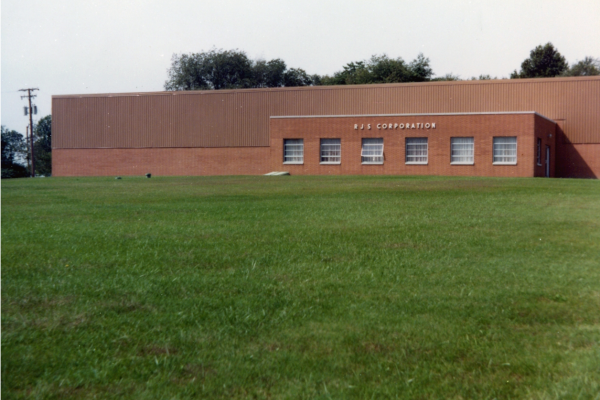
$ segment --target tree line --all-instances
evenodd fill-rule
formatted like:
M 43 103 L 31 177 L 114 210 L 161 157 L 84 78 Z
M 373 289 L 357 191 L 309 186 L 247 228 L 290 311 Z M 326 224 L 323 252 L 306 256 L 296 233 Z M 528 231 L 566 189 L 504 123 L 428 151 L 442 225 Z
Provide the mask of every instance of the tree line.
M 20 133 L 14 130 L 10 130 L 3 126 L 1 128 L 1 179 L 31 176 L 30 166 L 31 158 L 31 153 L 26 138 Z M 51 151 L 51 116 L 49 115 L 39 120 L 34 126 L 33 139 L 35 170 L 37 175 L 49 176 L 52 172 Z
M 451 74 L 435 77 L 428 58 L 421 54 L 408 63 L 400 57 L 392 58 L 386 55 L 373 55 L 370 59 L 350 62 L 332 75 L 309 74 L 302 68 L 289 68 L 282 59 L 264 60 L 251 60 L 244 51 L 236 50 L 213 49 L 206 52 L 173 55 L 171 65 L 168 71 L 168 78 L 164 85 L 165 90 L 171 91 L 184 90 L 206 90 L 308 86 L 414 82 L 441 81 L 454 81 L 461 80 L 460 76 Z M 600 60 L 592 57 L 587 57 L 571 66 L 567 62 L 551 43 L 538 46 L 530 52 L 530 57 L 523 61 L 520 71 L 511 72 L 510 79 L 570 76 L 600 75 Z M 498 79 L 487 75 L 481 75 L 470 80 Z

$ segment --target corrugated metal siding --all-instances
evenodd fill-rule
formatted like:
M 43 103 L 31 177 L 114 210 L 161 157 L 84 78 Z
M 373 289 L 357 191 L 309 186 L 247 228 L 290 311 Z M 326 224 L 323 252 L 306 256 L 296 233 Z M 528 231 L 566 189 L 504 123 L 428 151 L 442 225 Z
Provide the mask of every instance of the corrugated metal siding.
M 600 143 L 600 77 L 462 82 L 436 82 L 417 84 L 374 85 L 278 89 L 189 92 L 169 92 L 68 96 L 53 96 L 53 148 L 105 148 L 269 146 L 269 117 L 288 115 L 333 115 L 423 113 L 490 112 L 535 111 L 550 118 L 564 120 L 565 139 L 572 143 Z

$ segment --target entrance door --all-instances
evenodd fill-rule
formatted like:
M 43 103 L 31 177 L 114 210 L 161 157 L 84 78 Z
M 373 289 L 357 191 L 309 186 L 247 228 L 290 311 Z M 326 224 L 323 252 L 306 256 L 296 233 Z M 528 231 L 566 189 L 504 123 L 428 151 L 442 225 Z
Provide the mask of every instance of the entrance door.
M 550 177 L 550 146 L 546 146 L 546 156 L 545 161 L 546 165 L 545 166 L 545 175 L 546 177 Z

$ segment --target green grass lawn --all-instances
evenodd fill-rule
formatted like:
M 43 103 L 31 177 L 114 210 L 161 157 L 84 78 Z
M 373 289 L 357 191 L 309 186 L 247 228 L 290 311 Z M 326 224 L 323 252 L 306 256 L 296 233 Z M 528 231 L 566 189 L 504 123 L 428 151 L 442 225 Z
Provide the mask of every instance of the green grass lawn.
M 262 398 L 551 399 L 600 399 L 600 181 L 586 180 L 407 177 L 258 177 L 55 178 L 2 181 L 2 398 Z

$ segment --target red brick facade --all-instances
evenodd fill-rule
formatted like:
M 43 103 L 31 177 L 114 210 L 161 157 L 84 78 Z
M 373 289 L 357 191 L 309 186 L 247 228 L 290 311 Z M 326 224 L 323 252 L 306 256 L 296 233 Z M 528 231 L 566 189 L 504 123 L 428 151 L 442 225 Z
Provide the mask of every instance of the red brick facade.
M 385 174 L 408 175 L 483 176 L 506 176 L 521 177 L 546 176 L 546 145 L 550 148 L 550 176 L 555 176 L 556 156 L 574 159 L 573 154 L 564 155 L 564 150 L 556 151 L 556 123 L 533 113 L 494 114 L 468 114 L 389 116 L 293 117 L 271 118 L 270 123 L 270 147 L 174 148 L 104 149 L 53 149 L 53 171 L 55 176 L 86 176 L 141 175 L 148 173 L 159 175 L 256 175 L 274 171 L 288 171 L 292 174 Z M 498 165 L 493 163 L 493 137 L 517 137 L 517 162 L 513 165 Z M 474 162 L 468 165 L 451 164 L 451 141 L 452 137 L 472 137 L 474 144 Z M 382 164 L 363 164 L 361 158 L 362 138 L 382 138 L 384 145 L 384 160 Z M 427 164 L 413 165 L 406 163 L 406 138 L 427 138 L 428 157 Z M 321 164 L 320 159 L 320 140 L 329 138 L 341 139 L 341 164 Z M 283 158 L 283 139 L 303 139 L 304 157 L 302 164 L 285 164 Z M 569 164 L 561 174 L 582 173 L 581 168 Z M 539 137 L 541 157 L 537 158 Z M 598 172 L 599 166 L 595 165 L 590 168 Z M 588 154 L 586 159 L 598 159 Z
M 545 148 L 549 145 L 551 151 L 550 176 L 554 176 L 555 164 L 555 123 L 533 113 L 516 114 L 479 114 L 445 115 L 327 117 L 307 117 L 272 118 L 270 124 L 270 169 L 276 171 L 288 171 L 292 174 L 380 174 L 413 175 L 475 176 L 498 176 L 529 177 L 545 175 Z M 493 138 L 503 136 L 517 137 L 517 161 L 515 165 L 496 165 L 493 161 Z M 474 161 L 472 165 L 451 165 L 451 137 L 474 137 Z M 409 165 L 405 161 L 406 138 L 428 137 L 428 161 L 426 165 Z M 361 144 L 363 138 L 384 138 L 384 162 L 380 165 L 366 165 L 361 163 Z M 341 139 L 341 163 L 337 165 L 320 164 L 320 140 L 325 138 Z M 304 161 L 302 165 L 283 164 L 283 147 L 284 139 L 304 139 Z M 542 139 L 542 166 L 537 165 L 537 138 Z
M 269 172 L 269 147 L 230 147 L 228 148 L 152 148 L 130 149 L 54 149 L 52 154 L 53 170 L 53 176 L 94 176 L 143 175 L 147 173 L 166 176 L 183 175 L 257 175 Z

